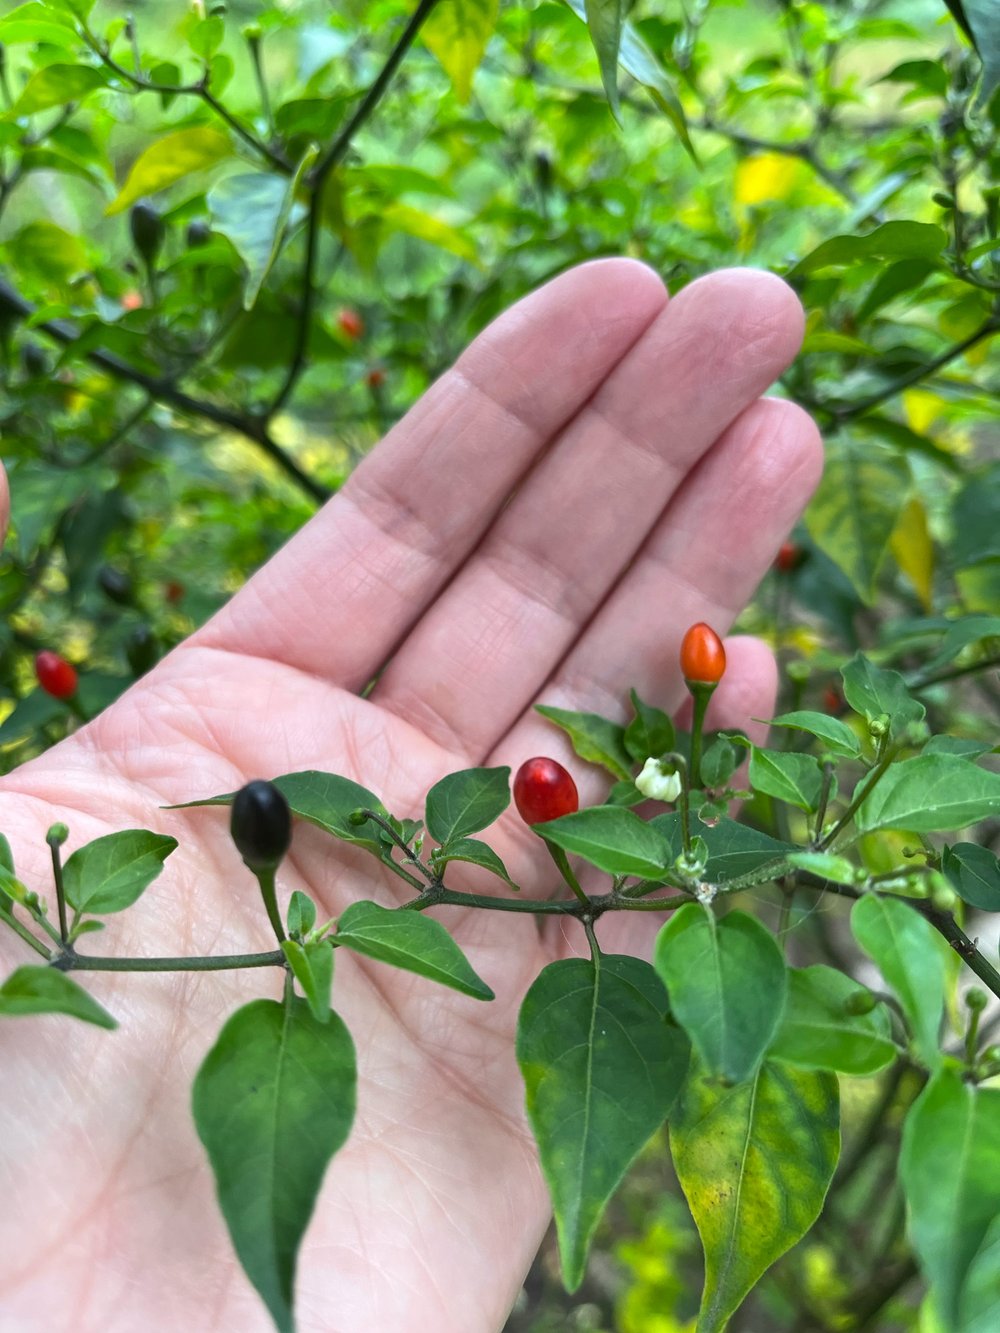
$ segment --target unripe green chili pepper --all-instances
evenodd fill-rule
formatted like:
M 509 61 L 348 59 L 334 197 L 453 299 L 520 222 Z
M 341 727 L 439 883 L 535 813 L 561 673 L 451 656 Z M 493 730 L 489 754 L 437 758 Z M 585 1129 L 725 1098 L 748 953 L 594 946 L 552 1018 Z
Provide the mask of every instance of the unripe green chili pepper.
M 152 668 L 159 659 L 160 651 L 159 643 L 156 636 L 148 625 L 140 625 L 131 631 L 126 641 L 125 649 L 128 662 L 136 677 L 140 677 Z
M 291 838 L 291 812 L 286 798 L 276 785 L 269 781 L 253 780 L 236 793 L 231 809 L 230 830 L 232 838 L 246 865 L 254 872 L 273 870 L 279 865 L 289 847 Z

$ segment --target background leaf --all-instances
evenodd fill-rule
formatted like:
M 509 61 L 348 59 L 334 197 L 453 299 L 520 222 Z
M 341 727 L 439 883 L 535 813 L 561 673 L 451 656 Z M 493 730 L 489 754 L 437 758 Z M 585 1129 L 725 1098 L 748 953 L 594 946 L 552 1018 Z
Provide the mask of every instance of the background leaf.
M 670 1142 L 675 1168 L 698 1228 L 706 1255 L 706 1280 L 696 1333 L 720 1333 L 760 1275 L 807 1232 L 818 1217 L 838 1159 L 840 1145 L 837 1077 L 768 1062 L 751 1081 L 726 1089 L 693 1068 L 671 1123 Z
M 849 1013 L 849 1004 L 870 994 L 865 988 L 837 969 L 822 965 L 808 967 L 790 969 L 788 997 L 781 1025 L 768 1053 L 769 1057 L 804 1067 L 860 1076 L 873 1074 L 891 1062 L 897 1054 L 891 1035 L 890 1020 L 883 1004 L 877 1004 L 868 1014 Z

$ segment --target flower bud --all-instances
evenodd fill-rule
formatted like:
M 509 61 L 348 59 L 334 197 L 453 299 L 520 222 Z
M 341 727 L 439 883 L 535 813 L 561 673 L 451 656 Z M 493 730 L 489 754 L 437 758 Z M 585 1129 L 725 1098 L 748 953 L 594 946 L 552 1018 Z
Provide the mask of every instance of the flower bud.
M 642 770 L 635 780 L 635 786 L 647 798 L 667 803 L 674 803 L 681 794 L 682 782 L 680 775 L 675 766 L 650 756 L 646 761 Z

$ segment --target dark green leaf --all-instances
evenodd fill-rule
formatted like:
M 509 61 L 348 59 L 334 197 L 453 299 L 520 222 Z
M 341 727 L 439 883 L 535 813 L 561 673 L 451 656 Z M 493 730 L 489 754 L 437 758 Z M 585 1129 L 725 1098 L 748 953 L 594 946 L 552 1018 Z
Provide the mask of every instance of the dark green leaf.
M 875 666 L 859 651 L 841 670 L 845 699 L 854 711 L 863 717 L 877 717 L 888 715 L 890 722 L 890 735 L 897 739 L 902 737 L 910 726 L 923 720 L 926 711 L 924 705 L 910 695 L 902 676 L 897 672 Z
M 491 847 L 481 841 L 469 838 L 461 838 L 450 842 L 443 850 L 443 854 L 434 858 L 434 866 L 443 867 L 454 860 L 474 864 L 489 870 L 501 878 L 516 890 L 520 887 L 512 881 L 500 857 Z
M 908 1206 L 909 1232 L 924 1274 L 929 1279 L 936 1308 L 944 1328 L 965 1329 L 958 1321 L 966 1278 L 991 1225 L 1000 1212 L 1000 1091 L 974 1087 L 964 1082 L 959 1069 L 949 1066 L 937 1072 L 910 1109 L 904 1125 L 900 1174 Z
M 133 829 L 106 835 L 81 847 L 69 857 L 64 866 L 64 882 L 66 899 L 76 910 L 99 914 L 118 912 L 132 905 L 161 872 L 165 860 L 178 845 L 176 839 L 145 830 Z
M 780 865 L 788 853 L 795 850 L 793 844 L 785 843 L 731 819 L 723 817 L 715 825 L 698 825 L 698 832 L 707 845 L 709 854 L 705 877 L 710 883 L 721 884 L 758 872 L 768 865 Z M 681 815 L 677 812 L 655 816 L 649 823 L 670 842 L 673 859 L 680 854 L 682 847 Z
M 387 909 L 367 900 L 352 903 L 339 918 L 335 940 L 338 946 L 345 945 L 358 953 L 426 977 L 480 1000 L 492 1000 L 495 994 L 475 972 L 453 938 L 441 923 L 416 911 Z
M 196 1076 L 192 1093 L 195 1124 L 212 1164 L 220 1205 L 239 1259 L 282 1333 L 293 1333 L 293 1290 L 298 1247 L 313 1210 L 327 1164 L 347 1139 L 354 1116 L 356 1075 L 354 1046 L 346 1028 L 336 1013 L 320 1024 L 304 1001 L 293 997 L 289 1004 L 259 999 L 238 1010 L 227 1022 Z
M 808 812 L 817 809 L 823 784 L 823 774 L 818 760 L 815 756 L 792 752 L 763 749 L 753 746 L 749 769 L 749 781 L 752 788 Z
M 635 715 L 624 731 L 624 746 L 631 758 L 638 763 L 644 763 L 648 757 L 658 758 L 674 748 L 675 734 L 671 719 L 660 709 L 644 703 L 634 689 L 629 692 Z
M 474 768 L 450 774 L 434 785 L 428 793 L 425 818 L 429 834 L 443 846 L 489 826 L 506 810 L 510 802 L 510 767 Z
M 825 749 L 842 756 L 856 758 L 861 754 L 861 743 L 849 726 L 841 720 L 819 712 L 803 710 L 785 713 L 773 719 L 771 726 L 789 727 L 807 732 L 821 740 Z
M 287 914 L 287 927 L 290 934 L 296 936 L 304 936 L 312 930 L 316 920 L 316 906 L 308 896 L 297 890 L 292 893 Z
M 723 788 L 732 776 L 741 761 L 741 754 L 725 737 L 718 737 L 705 748 L 700 765 L 700 779 L 708 788 L 717 789 Z
M 330 1015 L 330 998 L 333 975 L 333 947 L 329 940 L 314 941 L 304 945 L 295 940 L 287 939 L 281 942 L 282 950 L 296 979 L 300 985 L 314 1017 L 321 1023 L 326 1023 Z
M 859 945 L 877 965 L 886 981 L 896 994 L 909 1020 L 917 1050 L 928 1067 L 935 1068 L 941 1059 L 938 1038 L 944 1008 L 946 973 L 946 948 L 933 928 L 917 911 L 901 900 L 869 893 L 855 903 L 851 915 L 851 928 Z
M 799 1066 L 854 1075 L 870 1075 L 885 1067 L 897 1054 L 891 1035 L 889 1018 L 883 1004 L 877 1004 L 869 1013 L 850 1013 L 850 1005 L 869 996 L 870 992 L 839 970 L 822 965 L 790 970 L 788 998 L 783 1021 L 767 1055 Z
M 0 987 L 0 1016 L 13 1016 L 52 1013 L 66 1014 L 107 1029 L 117 1028 L 117 1021 L 84 990 L 62 971 L 44 966 L 21 966 Z
M 652 823 L 645 821 L 627 807 L 606 805 L 589 807 L 537 826 L 547 840 L 569 852 L 580 856 L 601 870 L 613 875 L 632 875 L 647 878 L 659 878 L 671 866 L 676 858 L 663 836 Z
M 679 1030 L 668 1025 L 668 1005 L 662 985 L 649 965 L 632 956 L 602 955 L 597 967 L 588 959 L 567 959 L 547 965 L 530 989 L 519 1013 L 516 1053 L 526 1086 L 528 1115 L 538 1146 L 555 1213 L 566 1288 L 575 1290 L 582 1278 L 590 1243 L 605 1206 L 632 1161 L 667 1116 L 681 1086 L 689 1056 L 688 1042 Z
M 894 763 L 861 803 L 855 817 L 858 828 L 867 831 L 883 828 L 894 828 L 916 833 L 958 830 L 1000 813 L 1000 776 L 961 756 L 932 754 Z
M 666 985 L 674 1017 L 684 1027 L 711 1074 L 736 1083 L 753 1076 L 782 1019 L 787 986 L 787 971 L 783 956 L 773 936 L 756 919 L 737 911 L 717 920 L 709 910 L 692 902 L 681 907 L 660 931 L 655 947 L 654 966 Z
M 670 1143 L 675 1168 L 700 1234 L 706 1258 L 705 1285 L 697 1333 L 722 1333 L 729 1318 L 766 1270 L 807 1232 L 820 1213 L 839 1155 L 839 1093 L 836 1075 L 767 1063 L 750 1082 L 727 1088 L 693 1070 L 671 1122 Z
M 908 221 L 890 221 L 881 225 L 865 235 L 841 235 L 826 240 L 800 261 L 787 275 L 791 278 L 801 277 L 827 267 L 843 265 L 870 258 L 916 258 L 935 259 L 943 251 L 947 241 L 946 233 L 937 225 Z
M 602 766 L 618 779 L 628 779 L 631 775 L 632 761 L 625 744 L 623 727 L 595 714 L 571 711 L 543 705 L 538 705 L 536 711 L 566 731 L 576 753 L 584 760 Z
M 980 910 L 992 912 L 1000 911 L 1000 860 L 987 848 L 971 843 L 960 843 L 944 849 L 942 869 L 963 901 Z

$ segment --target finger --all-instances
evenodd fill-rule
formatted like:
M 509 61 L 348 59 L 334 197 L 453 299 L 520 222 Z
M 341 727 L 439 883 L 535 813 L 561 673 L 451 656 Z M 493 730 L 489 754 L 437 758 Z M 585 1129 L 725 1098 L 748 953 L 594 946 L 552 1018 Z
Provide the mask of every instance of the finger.
M 372 697 L 443 745 L 474 758 L 490 747 L 525 707 L 629 563 L 686 476 L 729 424 L 771 383 L 793 357 L 801 338 L 802 312 L 790 288 L 769 274 L 734 269 L 696 281 L 674 298 L 535 469 L 471 559 L 399 649 Z M 723 505 L 724 487 L 710 504 Z
M 685 694 L 679 666 L 679 647 L 687 627 L 702 620 L 724 634 L 773 563 L 774 556 L 814 491 L 822 473 L 822 444 L 813 420 L 798 406 L 780 399 L 762 399 L 738 419 L 682 487 L 631 568 L 553 676 L 540 702 L 601 711 L 610 699 L 620 700 L 629 686 L 653 697 L 669 711 L 679 706 Z
M 339 494 L 195 637 L 200 643 L 269 658 L 354 689 L 363 686 L 384 663 L 397 642 L 475 546 L 522 476 L 556 433 L 590 397 L 663 306 L 667 295 L 659 278 L 645 266 L 629 260 L 605 260 L 583 265 L 563 274 L 498 317 L 357 469 Z

